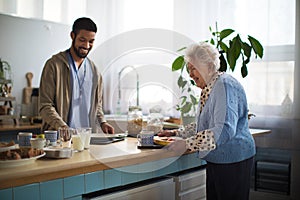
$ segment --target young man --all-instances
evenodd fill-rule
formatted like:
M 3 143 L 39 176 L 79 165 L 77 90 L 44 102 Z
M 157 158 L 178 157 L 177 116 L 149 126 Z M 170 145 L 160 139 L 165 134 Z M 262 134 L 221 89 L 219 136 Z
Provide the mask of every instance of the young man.
M 40 82 L 40 92 L 39 96 L 40 100 L 40 108 L 39 110 L 43 120 L 43 130 L 57 130 L 61 127 L 70 127 L 74 128 L 81 127 L 92 127 L 95 133 L 97 122 L 101 127 L 103 132 L 114 134 L 114 128 L 106 122 L 102 107 L 102 92 L 103 86 L 102 77 L 95 65 L 87 56 L 92 48 L 94 43 L 95 37 L 97 30 L 96 24 L 90 18 L 79 18 L 74 22 L 71 33 L 72 44 L 70 48 L 51 57 L 46 63 L 43 70 Z

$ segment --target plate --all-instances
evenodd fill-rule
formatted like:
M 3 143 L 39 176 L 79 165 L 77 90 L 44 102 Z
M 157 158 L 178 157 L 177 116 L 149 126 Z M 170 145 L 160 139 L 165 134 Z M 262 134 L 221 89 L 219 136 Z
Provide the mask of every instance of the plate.
M 37 159 L 42 157 L 46 155 L 45 151 L 43 154 L 33 157 L 29 158 L 25 158 L 17 160 L 1 160 L 0 163 L 0 168 L 4 168 L 11 167 L 21 166 L 34 163 Z
M 167 122 L 163 122 L 163 128 L 166 129 L 178 129 L 182 126 L 174 123 Z
M 13 145 L 4 147 L 0 147 L 0 152 L 9 151 L 7 150 L 15 149 L 16 148 L 15 144 Z
M 154 136 L 154 143 L 160 145 L 165 146 L 173 142 L 174 141 L 167 141 L 170 139 L 175 139 L 175 137 L 164 137 Z

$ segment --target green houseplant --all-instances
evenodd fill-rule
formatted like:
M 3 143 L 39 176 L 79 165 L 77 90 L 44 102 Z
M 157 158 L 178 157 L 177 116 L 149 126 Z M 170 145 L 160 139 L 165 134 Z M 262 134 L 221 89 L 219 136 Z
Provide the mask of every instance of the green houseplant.
M 222 31 L 218 31 L 217 24 L 216 25 L 216 29 L 214 32 L 211 27 L 209 27 L 212 37 L 208 40 L 203 42 L 209 42 L 217 48 L 220 54 L 220 66 L 219 71 L 226 71 L 228 70 L 235 71 L 238 60 L 241 60 L 241 64 L 240 68 L 242 77 L 246 77 L 248 74 L 247 64 L 249 64 L 253 51 L 256 57 L 262 58 L 264 49 L 260 42 L 252 36 L 248 35 L 247 41 L 242 41 L 240 34 L 236 33 L 234 36 L 235 30 L 231 29 L 223 29 Z M 184 55 L 180 55 L 173 61 L 172 66 L 172 71 L 182 70 L 177 81 L 177 84 L 180 89 L 182 94 L 180 103 L 176 105 L 176 110 L 180 111 L 182 117 L 189 115 L 191 113 L 195 113 L 199 98 L 195 97 L 191 86 L 196 84 L 191 80 L 186 80 L 183 76 L 184 70 L 187 70 L 185 61 L 184 60 Z M 187 48 L 185 46 L 177 51 L 182 51 Z

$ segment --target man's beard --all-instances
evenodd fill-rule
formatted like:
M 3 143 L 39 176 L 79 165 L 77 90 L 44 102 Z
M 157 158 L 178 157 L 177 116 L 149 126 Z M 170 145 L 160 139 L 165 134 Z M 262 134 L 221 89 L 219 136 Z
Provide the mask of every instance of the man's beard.
M 83 58 L 87 57 L 87 56 L 91 49 L 90 50 L 89 48 L 87 53 L 80 53 L 80 49 L 84 49 L 80 47 L 76 48 L 75 46 L 75 42 L 73 40 L 72 45 L 72 46 L 76 55 L 77 56 L 81 58 Z

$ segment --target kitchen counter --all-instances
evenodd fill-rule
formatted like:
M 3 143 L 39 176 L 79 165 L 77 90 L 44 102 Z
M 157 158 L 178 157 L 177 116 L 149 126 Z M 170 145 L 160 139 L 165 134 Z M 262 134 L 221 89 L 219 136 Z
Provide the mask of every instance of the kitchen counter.
M 28 165 L 1 169 L 0 174 L 0 189 L 22 185 L 36 182 L 40 182 L 74 175 L 78 174 L 91 172 L 99 170 L 103 170 L 139 164 L 159 160 L 176 156 L 174 153 L 165 149 L 145 149 L 141 150 L 137 148 L 137 139 L 128 137 L 123 141 L 105 145 L 91 145 L 90 149 L 82 152 L 75 152 L 72 158 L 64 159 L 50 159 L 44 158 L 38 159 L 35 163 Z M 270 130 L 256 129 L 251 129 L 251 133 L 255 136 L 256 135 L 270 133 Z
M 17 196 L 23 199 L 24 195 L 30 197 L 28 199 L 67 199 L 71 197 L 78 197 L 79 200 L 86 194 L 107 189 L 147 180 L 162 177 L 174 173 L 180 173 L 182 171 L 200 167 L 206 163 L 203 160 L 196 158 L 196 153 L 187 153 L 178 157 L 172 152 L 165 149 L 137 149 L 137 139 L 129 137 L 122 141 L 105 145 L 91 145 L 90 149 L 79 152 L 75 152 L 71 158 L 63 159 L 53 159 L 41 158 L 29 165 L 5 168 L 1 168 L 0 173 L 0 199 L 18 199 Z M 251 133 L 256 134 L 261 134 L 269 131 L 257 129 L 252 129 Z M 54 196 L 49 196 L 48 187 L 55 188 L 57 191 L 52 192 Z M 45 195 L 45 198 L 39 197 Z
M 272 133 L 271 132 L 271 130 L 267 129 L 262 129 L 250 128 L 250 132 L 254 137 L 257 136 L 268 134 Z

